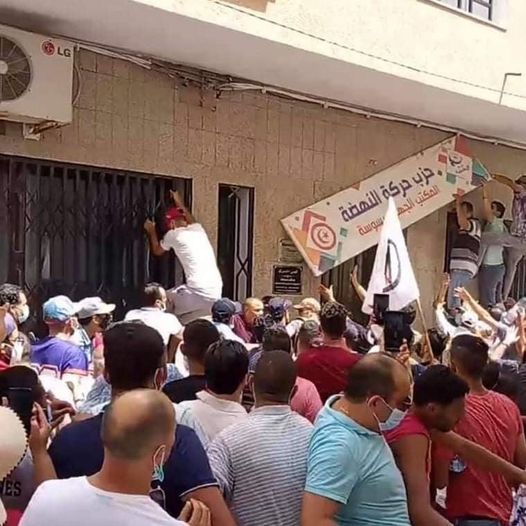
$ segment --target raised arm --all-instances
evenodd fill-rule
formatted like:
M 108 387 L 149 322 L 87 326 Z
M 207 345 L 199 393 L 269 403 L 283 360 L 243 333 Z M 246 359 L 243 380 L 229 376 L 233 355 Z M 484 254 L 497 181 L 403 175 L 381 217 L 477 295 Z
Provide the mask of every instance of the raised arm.
M 456 208 L 457 220 L 458 224 L 461 229 L 466 231 L 470 229 L 470 222 L 462 206 L 463 202 L 463 197 L 459 194 L 455 194 L 456 204 Z
M 503 175 L 499 174 L 492 174 L 492 177 L 497 181 L 507 186 L 513 190 L 515 192 L 519 192 L 523 189 L 522 188 L 521 186 L 511 179 Z
M 462 301 L 466 302 L 479 318 L 481 320 L 488 324 L 492 329 L 496 330 L 498 327 L 498 322 L 490 315 L 488 311 L 481 306 L 470 294 L 466 289 L 462 288 L 455 289 Z
M 490 223 L 492 223 L 495 219 L 495 215 L 492 210 L 491 206 L 491 202 L 489 198 L 486 186 L 483 186 L 482 190 L 483 194 L 483 216 L 486 221 Z
M 188 209 L 185 204 L 179 192 L 170 190 L 170 195 L 176 206 L 184 211 L 185 217 L 188 224 L 196 223 L 196 219 Z
M 357 295 L 362 303 L 365 299 L 367 293 L 366 289 L 362 286 L 358 280 L 358 266 L 356 265 L 353 269 L 351 276 L 351 282 L 354 289 Z
M 162 256 L 165 252 L 165 251 L 160 244 L 158 237 L 156 232 L 155 223 L 149 219 L 147 219 L 144 224 L 144 228 L 148 238 L 151 252 L 156 256 Z

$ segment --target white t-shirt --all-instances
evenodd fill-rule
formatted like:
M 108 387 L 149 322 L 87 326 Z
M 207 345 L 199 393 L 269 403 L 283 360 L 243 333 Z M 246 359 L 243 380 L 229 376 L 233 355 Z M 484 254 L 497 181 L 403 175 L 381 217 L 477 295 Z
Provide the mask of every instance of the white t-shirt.
M 220 299 L 222 290 L 222 279 L 217 264 L 215 254 L 205 231 L 199 223 L 194 223 L 185 227 L 181 227 L 170 230 L 166 233 L 160 244 L 165 251 L 173 249 L 182 265 L 186 278 L 186 283 L 189 288 L 211 299 Z
M 154 526 L 182 526 L 186 524 L 171 517 L 157 504 L 149 496 L 135 495 L 128 495 L 104 491 L 94 487 L 88 481 L 86 477 L 47 481 L 39 486 L 29 504 L 19 526 Z
M 164 312 L 157 308 L 153 307 L 143 307 L 143 308 L 130 311 L 125 315 L 125 321 L 129 321 L 140 320 L 146 325 L 158 331 L 162 337 L 164 344 L 168 345 L 169 340 L 172 335 L 177 335 L 182 331 L 183 327 L 176 316 L 172 314 Z

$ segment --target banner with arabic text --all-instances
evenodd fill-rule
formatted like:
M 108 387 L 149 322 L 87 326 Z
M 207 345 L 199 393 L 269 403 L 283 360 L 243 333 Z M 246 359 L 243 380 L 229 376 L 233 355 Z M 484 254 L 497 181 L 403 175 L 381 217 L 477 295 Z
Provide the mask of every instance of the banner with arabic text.
M 458 136 L 446 140 L 396 164 L 338 193 L 281 220 L 284 227 L 314 274 L 318 276 L 377 244 L 390 196 L 394 198 L 402 227 L 405 228 L 428 215 L 452 201 L 456 192 L 464 195 L 490 179 L 490 175 L 484 166 L 472 156 L 466 139 Z

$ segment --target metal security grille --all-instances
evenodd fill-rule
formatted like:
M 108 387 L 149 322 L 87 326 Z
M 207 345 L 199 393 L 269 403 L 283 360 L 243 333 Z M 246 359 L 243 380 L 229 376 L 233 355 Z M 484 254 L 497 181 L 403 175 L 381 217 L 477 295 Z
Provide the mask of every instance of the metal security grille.
M 226 185 L 219 185 L 219 201 L 218 206 L 219 210 L 218 233 L 218 265 L 223 278 L 223 295 L 236 300 L 243 300 L 252 294 L 253 223 L 254 217 L 254 188 Z
M 117 317 L 123 314 L 126 310 L 139 304 L 142 285 L 151 279 L 170 287 L 183 281 L 183 276 L 172 252 L 159 259 L 150 256 L 143 226 L 146 216 L 162 218 L 164 203 L 168 203 L 170 189 L 178 189 L 189 203 L 191 196 L 191 180 L 111 170 L 4 156 L 0 156 L 0 283 L 7 281 L 22 285 L 29 295 L 33 307 L 38 311 L 42 302 L 53 295 L 65 294 L 76 300 L 89 295 L 97 295 L 118 304 Z

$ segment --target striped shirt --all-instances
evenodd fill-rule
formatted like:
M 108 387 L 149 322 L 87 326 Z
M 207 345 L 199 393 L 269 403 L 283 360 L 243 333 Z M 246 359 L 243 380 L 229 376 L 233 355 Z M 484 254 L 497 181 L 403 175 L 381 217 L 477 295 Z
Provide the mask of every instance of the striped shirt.
M 244 421 L 233 425 L 221 432 L 209 446 L 208 454 L 213 473 L 222 489 L 239 526 L 296 526 L 300 524 L 301 502 L 306 479 L 308 448 L 313 426 L 307 420 L 293 412 L 290 406 L 267 406 L 254 409 Z
M 481 226 L 479 221 L 475 219 L 469 219 L 469 227 L 467 230 L 459 229 L 451 251 L 450 270 L 463 271 L 469 272 L 472 276 L 476 275 L 478 268 L 478 259 L 480 250 L 481 230 Z

